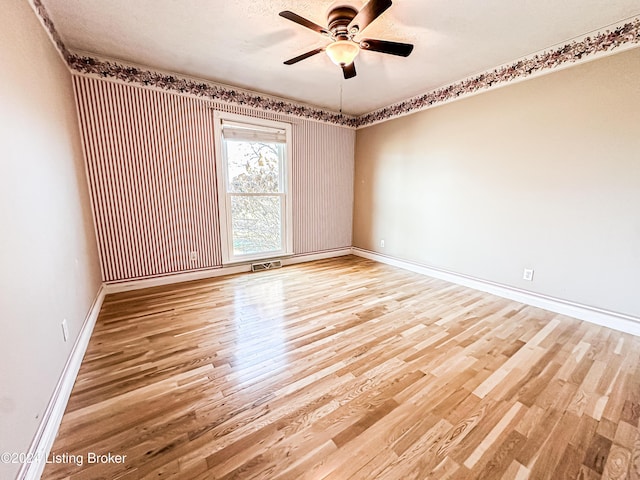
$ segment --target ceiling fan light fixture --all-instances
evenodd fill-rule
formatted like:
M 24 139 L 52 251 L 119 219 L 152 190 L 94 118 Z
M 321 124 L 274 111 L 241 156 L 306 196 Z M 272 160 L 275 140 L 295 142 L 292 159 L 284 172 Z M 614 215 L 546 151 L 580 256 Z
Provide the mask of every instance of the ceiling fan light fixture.
M 326 47 L 326 52 L 332 62 L 339 66 L 346 66 L 351 64 L 359 53 L 360 49 L 358 44 L 349 40 L 339 40 Z

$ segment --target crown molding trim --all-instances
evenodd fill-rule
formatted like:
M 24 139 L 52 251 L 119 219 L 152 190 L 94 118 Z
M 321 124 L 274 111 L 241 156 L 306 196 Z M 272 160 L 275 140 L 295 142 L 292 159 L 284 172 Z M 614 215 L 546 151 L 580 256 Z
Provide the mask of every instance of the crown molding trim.
M 640 16 L 622 22 L 612 30 L 600 30 L 559 46 L 548 49 L 533 55 L 408 99 L 374 111 L 355 117 L 292 101 L 199 79 L 192 79 L 175 74 L 164 73 L 140 67 L 126 65 L 114 60 L 105 60 L 87 55 L 81 55 L 70 52 L 64 44 L 41 0 L 29 0 L 61 56 L 65 60 L 71 71 L 81 75 L 96 76 L 160 89 L 258 109 L 353 128 L 364 127 L 414 113 L 455 100 L 544 74 L 579 63 L 592 60 L 628 48 L 637 47 L 640 42 Z

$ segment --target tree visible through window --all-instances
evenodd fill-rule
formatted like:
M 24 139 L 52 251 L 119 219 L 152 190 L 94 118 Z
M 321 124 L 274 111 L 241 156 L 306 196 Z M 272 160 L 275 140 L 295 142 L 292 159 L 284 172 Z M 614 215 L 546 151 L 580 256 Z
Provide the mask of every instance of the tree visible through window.
M 226 146 L 229 178 L 229 193 L 248 194 L 261 194 L 259 195 L 231 195 L 231 208 L 234 256 L 281 250 L 282 246 L 281 227 L 281 198 L 268 193 L 279 193 L 281 180 L 279 164 L 281 145 L 257 142 L 228 141 Z

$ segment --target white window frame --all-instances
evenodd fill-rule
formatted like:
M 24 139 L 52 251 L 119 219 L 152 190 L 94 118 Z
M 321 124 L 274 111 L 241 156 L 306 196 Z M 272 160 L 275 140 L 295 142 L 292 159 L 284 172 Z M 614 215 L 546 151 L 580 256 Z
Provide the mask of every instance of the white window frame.
M 291 186 L 292 130 L 291 124 L 270 120 L 219 111 L 214 111 L 215 156 L 218 194 L 220 233 L 223 265 L 255 261 L 293 255 L 293 223 Z M 231 195 L 228 190 L 228 174 L 226 154 L 222 128 L 224 121 L 241 123 L 252 127 L 285 130 L 286 142 L 283 148 L 283 171 L 281 175 L 282 183 L 283 218 L 281 218 L 281 229 L 282 249 L 258 254 L 234 255 L 233 245 L 231 211 Z

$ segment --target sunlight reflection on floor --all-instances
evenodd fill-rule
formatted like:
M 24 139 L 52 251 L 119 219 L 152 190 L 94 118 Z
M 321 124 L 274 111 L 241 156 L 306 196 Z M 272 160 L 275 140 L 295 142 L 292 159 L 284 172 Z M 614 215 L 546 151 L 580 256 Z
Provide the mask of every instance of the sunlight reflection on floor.
M 269 279 L 269 281 L 250 284 L 240 291 L 236 290 L 234 294 L 235 330 L 236 335 L 235 342 L 233 371 L 235 376 L 240 383 L 256 381 L 258 377 L 275 374 L 284 370 L 288 365 L 286 341 L 283 324 L 284 311 L 284 288 L 281 279 Z

